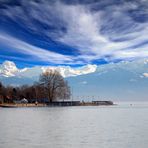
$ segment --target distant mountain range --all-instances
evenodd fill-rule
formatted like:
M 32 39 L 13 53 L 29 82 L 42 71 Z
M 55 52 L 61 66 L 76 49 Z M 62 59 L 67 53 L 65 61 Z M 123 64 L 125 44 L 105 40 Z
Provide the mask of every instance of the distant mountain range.
M 128 100 L 148 100 L 148 94 L 147 96 L 148 88 L 148 59 L 140 60 L 129 62 L 125 62 L 113 63 L 102 65 L 87 65 L 82 67 L 76 68 L 72 68 L 68 66 L 62 67 L 38 66 L 30 68 L 18 69 L 14 63 L 10 61 L 6 61 L 0 65 L 0 81 L 7 85 L 15 85 L 32 84 L 36 81 L 38 81 L 39 75 L 44 72 L 50 69 L 54 69 L 58 70 L 65 79 L 67 79 L 72 89 L 74 99 L 97 99 Z

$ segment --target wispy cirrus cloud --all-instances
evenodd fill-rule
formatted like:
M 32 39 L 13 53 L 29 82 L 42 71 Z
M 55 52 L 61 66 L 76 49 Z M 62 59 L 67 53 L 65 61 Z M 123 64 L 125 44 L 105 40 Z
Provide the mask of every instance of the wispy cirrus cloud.
M 148 57 L 147 46 L 142 46 L 142 45 L 138 48 L 136 48 L 132 47 L 137 45 L 137 46 L 142 43 L 148 41 L 147 36 L 148 31 L 147 24 L 148 23 L 139 24 L 141 23 L 136 22 L 128 15 L 124 12 L 125 10 L 125 6 L 121 7 L 120 9 L 117 7 L 113 6 L 113 8 L 109 8 L 109 10 L 103 11 L 92 12 L 87 8 L 84 6 L 70 6 L 70 7 L 59 5 L 63 8 L 64 14 L 69 14 L 67 15 L 71 17 L 64 16 L 67 18 L 68 24 L 68 31 L 58 40 L 66 44 L 70 44 L 77 47 L 82 55 L 79 56 L 83 58 L 90 60 L 102 58 L 108 56 L 116 59 L 121 58 L 125 59 L 128 58 L 139 58 Z M 101 30 L 103 25 L 106 27 L 101 33 Z M 113 41 L 116 39 L 120 39 L 122 41 Z M 69 11 L 69 9 L 71 10 L 73 11 Z
M 6 45 L 6 43 L 8 47 L 12 48 L 12 50 L 18 53 L 23 53 L 21 54 L 27 55 L 34 59 L 39 58 L 36 60 L 39 60 L 53 63 L 54 60 L 54 63 L 59 63 L 63 64 L 65 62 L 72 62 L 72 58 L 71 58 L 67 56 L 63 55 L 53 52 L 49 51 L 45 49 L 40 48 L 29 44 L 25 42 L 15 38 L 6 34 L 1 33 L 0 36 L 0 43 Z
M 11 44 L 11 46 L 24 54 L 27 52 L 29 55 L 37 57 L 41 60 L 58 63 L 59 64 L 72 64 L 75 60 L 75 64 L 78 63 L 89 63 L 95 60 L 104 59 L 108 61 L 113 61 L 119 59 L 123 60 L 148 57 L 148 53 L 147 46 L 148 40 L 147 36 L 148 32 L 148 16 L 148 8 L 148 2 L 144 1 L 140 1 L 120 2 L 117 4 L 114 0 L 110 1 L 106 0 L 98 2 L 86 3 L 85 1 L 81 2 L 66 3 L 66 1 L 60 1 L 58 0 L 54 2 L 40 0 L 38 2 L 33 0 L 29 1 L 21 0 L 21 5 L 11 6 L 7 5 L 7 8 L 2 10 L 2 15 L 7 17 L 15 22 L 21 21 L 20 26 L 25 28 L 31 34 L 41 35 L 43 41 L 46 37 L 46 40 L 51 39 L 57 43 L 61 43 L 69 46 L 76 49 L 77 56 L 61 54 L 58 50 L 55 52 L 38 47 L 30 44 L 20 39 L 15 38 L 9 35 L 5 34 L 5 36 L 1 35 L 0 41 L 4 43 L 10 42 L 14 42 L 16 44 Z M 29 10 L 30 13 L 25 14 Z

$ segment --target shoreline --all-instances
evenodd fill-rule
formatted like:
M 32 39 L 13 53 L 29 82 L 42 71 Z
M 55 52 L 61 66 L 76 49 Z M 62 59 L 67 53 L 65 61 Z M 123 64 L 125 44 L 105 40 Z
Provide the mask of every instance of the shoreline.
M 88 102 L 72 101 L 66 101 L 62 102 L 64 101 L 61 102 L 57 101 L 59 102 L 45 103 L 36 103 L 38 104 L 32 103 L 4 103 L 0 104 L 0 107 L 9 108 L 25 107 L 61 107 L 68 106 L 66 107 L 71 106 L 107 106 L 116 105 L 111 101 L 96 101 Z

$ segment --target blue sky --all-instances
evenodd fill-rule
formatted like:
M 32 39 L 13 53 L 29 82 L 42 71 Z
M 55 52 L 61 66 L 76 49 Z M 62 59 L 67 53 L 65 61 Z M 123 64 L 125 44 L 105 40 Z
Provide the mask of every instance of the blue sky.
M 114 62 L 139 59 L 148 57 L 148 0 L 69 0 L 19 0 L 0 0 L 0 63 L 6 60 L 14 61 L 18 67 L 22 67 L 38 65 L 62 65 L 79 66 L 87 64 L 98 64 Z

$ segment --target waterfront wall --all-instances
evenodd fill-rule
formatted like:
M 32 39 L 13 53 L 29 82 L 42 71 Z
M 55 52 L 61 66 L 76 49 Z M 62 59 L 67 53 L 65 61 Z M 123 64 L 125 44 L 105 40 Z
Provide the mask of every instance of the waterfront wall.
M 92 106 L 107 105 L 113 105 L 113 102 L 111 101 L 98 101 L 86 102 L 82 101 L 84 102 L 78 101 L 58 101 L 56 102 L 57 101 L 50 103 L 46 104 L 49 106 Z

